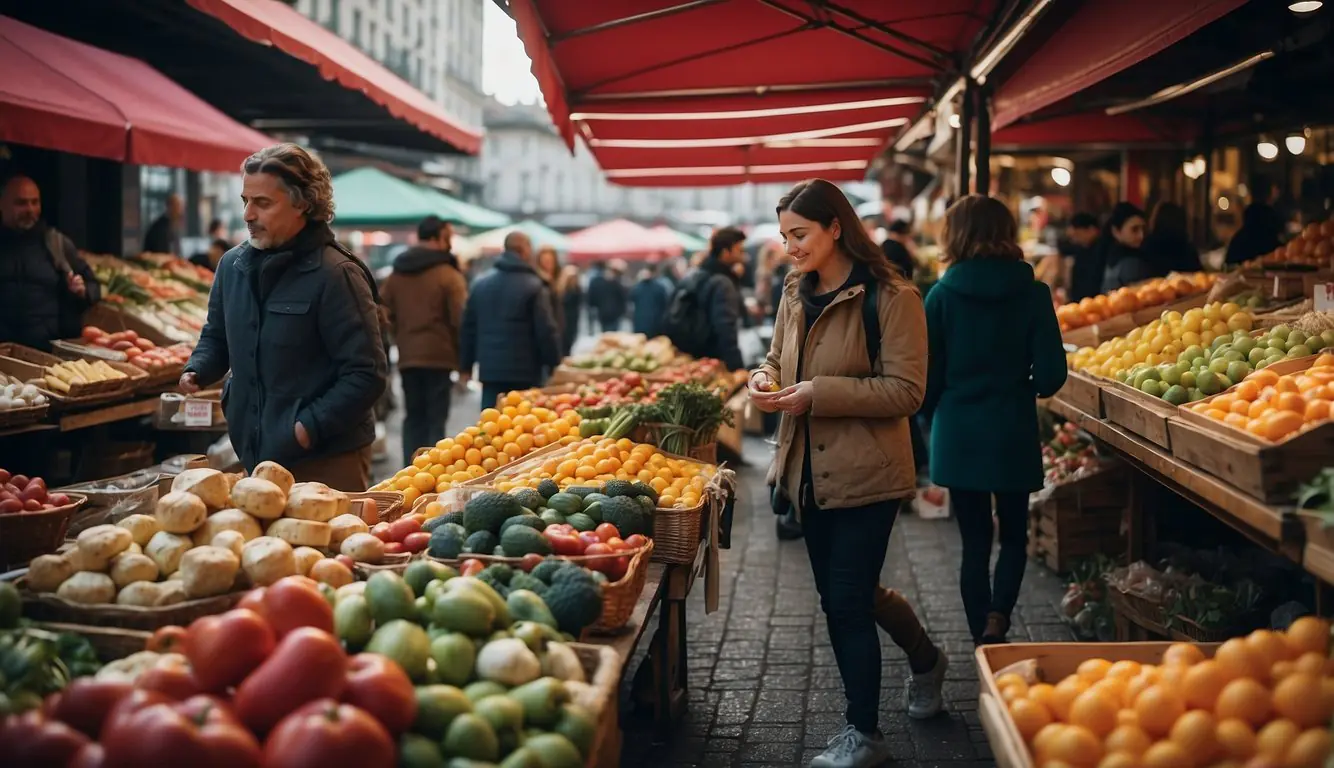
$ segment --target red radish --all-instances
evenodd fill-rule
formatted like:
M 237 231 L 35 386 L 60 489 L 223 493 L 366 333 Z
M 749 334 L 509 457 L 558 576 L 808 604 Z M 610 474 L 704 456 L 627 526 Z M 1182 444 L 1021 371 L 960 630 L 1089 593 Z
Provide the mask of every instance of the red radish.
M 430 539 L 430 532 L 418 531 L 409 534 L 403 539 L 402 544 L 405 549 L 410 552 L 415 553 L 423 551 L 429 543 Z

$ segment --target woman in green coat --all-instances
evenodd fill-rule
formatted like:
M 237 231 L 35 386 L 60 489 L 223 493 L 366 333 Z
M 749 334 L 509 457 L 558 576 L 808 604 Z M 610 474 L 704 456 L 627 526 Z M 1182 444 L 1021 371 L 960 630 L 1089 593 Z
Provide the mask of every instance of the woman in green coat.
M 924 304 L 928 323 L 929 365 L 924 412 L 933 418 L 930 469 L 933 482 L 947 488 L 963 542 L 960 587 L 970 629 L 977 643 L 1004 642 L 1026 567 L 1028 495 L 1044 485 L 1035 398 L 1052 396 L 1066 379 L 1066 359 L 1049 289 L 1035 278 L 1018 245 L 1016 220 L 1000 201 L 975 194 L 959 200 L 946 212 L 943 239 L 947 270 Z M 993 496 L 1000 529 L 1000 550 L 993 583 L 989 570 L 993 538 Z

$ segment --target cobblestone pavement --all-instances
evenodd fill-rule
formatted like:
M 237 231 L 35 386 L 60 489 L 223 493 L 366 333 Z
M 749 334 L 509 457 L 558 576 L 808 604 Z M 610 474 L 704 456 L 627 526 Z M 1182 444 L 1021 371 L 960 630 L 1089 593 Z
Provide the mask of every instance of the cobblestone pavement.
M 689 710 L 669 742 L 655 745 L 648 715 L 628 712 L 628 681 L 622 696 L 623 766 L 638 768 L 806 765 L 843 724 L 844 698 L 802 541 L 778 542 L 763 482 L 770 448 L 758 439 L 748 439 L 746 449 L 749 465 L 738 470 L 740 493 L 736 509 L 731 550 L 723 552 L 722 596 L 718 612 L 705 616 L 702 586 L 691 599 L 688 615 Z M 953 520 L 924 520 L 907 513 L 896 524 L 881 582 L 907 595 L 936 643 L 949 655 L 950 667 L 945 685 L 946 713 L 930 721 L 912 721 L 903 710 L 906 658 L 882 632 L 883 661 L 881 727 L 891 744 L 891 766 L 919 768 L 975 768 L 994 764 L 978 717 L 976 671 L 958 591 L 959 540 Z M 1010 634 L 1012 640 L 1059 641 L 1072 639 L 1055 612 L 1063 585 L 1052 573 L 1031 561 Z M 449 421 L 449 435 L 474 422 L 480 405 L 476 391 L 456 397 Z M 389 459 L 376 462 L 373 474 L 379 479 L 399 468 L 401 410 L 389 418 Z M 650 627 L 628 672 L 635 670 L 654 629 Z

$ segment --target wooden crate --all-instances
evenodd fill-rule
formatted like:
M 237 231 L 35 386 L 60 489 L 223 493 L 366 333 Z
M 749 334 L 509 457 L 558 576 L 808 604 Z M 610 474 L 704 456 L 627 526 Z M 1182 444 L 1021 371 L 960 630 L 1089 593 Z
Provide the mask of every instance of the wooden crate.
M 1070 344 L 1081 347 L 1095 347 L 1105 341 L 1127 333 L 1138 325 L 1135 321 L 1132 313 L 1117 314 L 1094 324 L 1068 330 L 1062 334 L 1064 342 Z
M 1102 418 L 1104 414 L 1101 388 L 1098 383 L 1103 380 L 1083 372 L 1071 370 L 1067 376 L 1066 382 L 1058 393 L 1054 397 L 1095 418 Z
M 1297 514 L 1305 529 L 1305 541 L 1302 561 L 1303 569 L 1327 583 L 1334 582 L 1334 528 L 1328 527 L 1322 516 L 1299 509 Z
M 1015 673 L 1034 683 L 1041 681 L 1053 684 L 1076 671 L 1080 663 L 1093 658 L 1134 661 L 1144 664 L 1158 664 L 1170 642 L 1143 642 L 1139 643 L 1017 643 L 981 646 L 974 652 L 980 680 L 979 713 L 994 758 L 999 768 L 1036 768 L 1036 764 L 1023 739 L 1007 712 L 995 679 L 1004 674 Z M 1201 651 L 1211 657 L 1217 645 L 1201 644 Z
M 154 427 L 159 430 L 170 431 L 201 431 L 212 432 L 225 431 L 227 427 L 226 419 L 220 402 L 221 390 L 209 390 L 186 396 L 177 394 L 165 393 L 160 396 L 157 410 L 154 416 Z M 209 424 L 186 425 L 185 418 L 186 403 L 191 401 L 204 402 L 209 406 Z
M 1121 426 L 1163 448 L 1171 449 L 1168 420 L 1178 414 L 1178 408 L 1160 398 L 1151 396 L 1133 387 L 1114 380 L 1101 380 L 1103 410 L 1108 420 Z
M 1211 474 L 1254 498 L 1271 503 L 1290 503 L 1295 490 L 1327 465 L 1334 454 L 1334 421 L 1327 421 L 1304 429 L 1277 443 L 1264 440 L 1245 431 L 1195 412 L 1184 405 L 1168 423 L 1174 456 Z M 1315 356 L 1279 362 L 1267 368 L 1283 376 L 1310 368 Z M 1209 403 L 1212 397 L 1200 402 Z
M 139 337 L 147 339 L 160 346 L 168 346 L 178 343 L 178 340 L 168 337 L 160 330 L 138 318 L 119 309 L 102 302 L 88 309 L 83 316 L 84 326 L 92 325 L 110 333 L 122 331 L 134 331 Z
M 1128 469 L 1122 464 L 1113 464 L 1101 471 L 1060 485 L 1030 511 L 1028 555 L 1058 573 L 1068 572 L 1075 560 L 1099 554 L 1113 555 L 1124 551 L 1124 539 L 1121 532 L 1124 511 L 1129 501 Z

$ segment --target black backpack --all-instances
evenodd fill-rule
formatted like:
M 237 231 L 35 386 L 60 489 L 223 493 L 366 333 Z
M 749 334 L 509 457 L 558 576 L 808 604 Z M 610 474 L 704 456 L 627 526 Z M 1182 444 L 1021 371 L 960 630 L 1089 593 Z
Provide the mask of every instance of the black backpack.
M 711 351 L 714 332 L 710 323 L 707 297 L 710 279 L 714 277 L 713 273 L 700 270 L 684 278 L 674 290 L 669 300 L 666 313 L 660 325 L 660 333 L 668 338 L 677 349 L 695 357 L 706 357 Z

